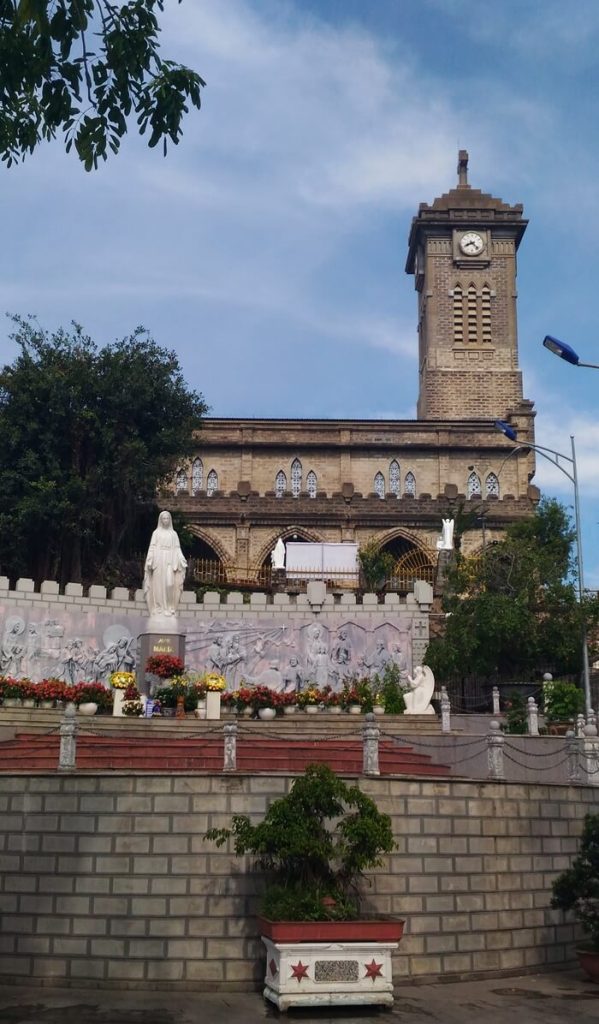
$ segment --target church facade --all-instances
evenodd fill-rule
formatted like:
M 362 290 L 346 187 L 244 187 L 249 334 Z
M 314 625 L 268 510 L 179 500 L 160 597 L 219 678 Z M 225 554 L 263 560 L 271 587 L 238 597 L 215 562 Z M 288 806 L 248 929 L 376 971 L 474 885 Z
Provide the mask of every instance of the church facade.
M 196 540 L 197 565 L 214 566 L 214 582 L 252 585 L 266 576 L 276 540 L 373 543 L 396 557 L 398 589 L 409 589 L 410 578 L 433 579 L 437 560 L 436 543 L 444 516 L 467 518 L 470 528 L 463 535 L 462 550 L 471 554 L 501 535 L 508 524 L 532 513 L 539 491 L 529 483 L 534 473 L 534 453 L 524 445 L 534 441 L 534 405 L 523 397 L 522 376 L 518 364 L 516 272 L 518 249 L 527 225 L 521 205 L 511 206 L 469 185 L 467 152 L 459 151 L 457 186 L 430 204 L 421 204 L 409 231 L 406 272 L 414 277 L 418 311 L 419 391 L 416 420 L 374 420 L 210 418 L 204 422 L 193 461 L 177 470 L 171 506 L 183 514 Z M 519 450 L 494 427 L 497 418 L 508 422 L 518 433 Z

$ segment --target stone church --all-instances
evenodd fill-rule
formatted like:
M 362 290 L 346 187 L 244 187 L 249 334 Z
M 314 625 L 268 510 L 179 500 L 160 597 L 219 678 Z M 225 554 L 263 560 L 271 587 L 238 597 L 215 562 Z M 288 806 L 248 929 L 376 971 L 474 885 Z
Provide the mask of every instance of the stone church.
M 470 527 L 463 535 L 462 552 L 472 553 L 501 536 L 506 524 L 531 513 L 540 494 L 530 483 L 534 470 L 534 452 L 524 447 L 513 453 L 514 446 L 495 428 L 495 419 L 507 421 L 517 430 L 519 442 L 534 441 L 534 403 L 524 398 L 517 343 L 517 252 L 527 225 L 521 204 L 510 205 L 469 185 L 467 152 L 459 151 L 457 185 L 430 204 L 421 203 L 410 227 L 405 271 L 414 278 L 418 309 L 419 393 L 416 420 L 209 418 L 198 435 L 197 457 L 177 470 L 171 506 L 183 514 L 195 538 L 194 563 L 196 581 L 249 585 L 267 581 L 271 553 L 278 538 L 297 541 L 374 543 L 396 557 L 396 570 L 388 586 L 407 591 L 414 578 L 434 580 L 438 555 L 436 544 L 443 516 L 468 517 Z

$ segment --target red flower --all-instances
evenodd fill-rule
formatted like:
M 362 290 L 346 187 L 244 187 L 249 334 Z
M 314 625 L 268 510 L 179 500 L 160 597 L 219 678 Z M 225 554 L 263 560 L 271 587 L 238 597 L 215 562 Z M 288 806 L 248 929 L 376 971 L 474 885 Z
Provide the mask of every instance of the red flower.
M 183 660 L 171 654 L 154 654 L 147 659 L 146 666 L 146 671 L 151 674 L 166 679 L 183 673 L 184 669 Z

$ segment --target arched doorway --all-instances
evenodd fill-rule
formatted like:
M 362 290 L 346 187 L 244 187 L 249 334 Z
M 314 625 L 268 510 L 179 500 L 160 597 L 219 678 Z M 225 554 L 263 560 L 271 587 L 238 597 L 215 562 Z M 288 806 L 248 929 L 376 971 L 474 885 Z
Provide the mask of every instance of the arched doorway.
M 415 580 L 423 580 L 433 585 L 436 571 L 436 553 L 430 549 L 419 546 L 414 540 L 399 533 L 383 544 L 381 550 L 391 554 L 395 561 L 394 569 L 386 582 L 386 590 L 401 593 L 407 593 L 411 591 Z
M 194 534 L 188 560 L 187 579 L 199 586 L 215 585 L 220 586 L 227 583 L 227 575 L 223 558 L 219 553 L 216 546 L 210 543 L 206 538 Z

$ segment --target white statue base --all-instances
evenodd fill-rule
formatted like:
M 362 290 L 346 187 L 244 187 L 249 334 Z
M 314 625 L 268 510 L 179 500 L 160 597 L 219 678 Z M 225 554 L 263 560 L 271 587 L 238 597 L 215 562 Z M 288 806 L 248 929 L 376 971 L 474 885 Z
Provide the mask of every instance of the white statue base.
M 157 614 L 148 618 L 144 631 L 144 633 L 152 634 L 171 635 L 179 635 L 180 631 L 177 615 Z

